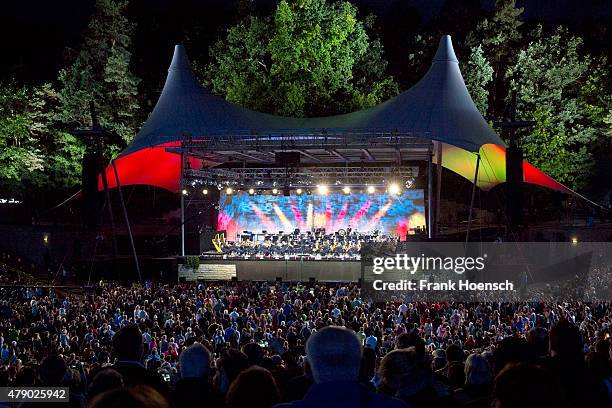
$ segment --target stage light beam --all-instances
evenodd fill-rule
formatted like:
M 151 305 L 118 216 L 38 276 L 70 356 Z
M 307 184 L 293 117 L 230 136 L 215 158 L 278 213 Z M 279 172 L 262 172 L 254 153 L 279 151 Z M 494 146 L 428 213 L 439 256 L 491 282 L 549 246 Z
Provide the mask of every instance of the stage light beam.
M 368 194 L 374 194 L 375 192 L 375 187 L 373 186 L 368 186 L 367 189 Z
M 301 195 L 303 191 L 302 190 L 301 188 L 298 188 L 296 191 L 297 194 L 300 195 Z
M 352 191 L 351 190 L 349 186 L 345 186 L 342 190 L 344 194 L 348 194 Z
M 399 185 L 395 183 L 391 183 L 393 184 L 390 184 L 388 190 L 390 195 L 398 195 L 401 191 Z
M 185 189 L 183 189 L 182 192 L 183 195 L 188 195 L 188 191 Z
M 274 195 L 278 194 L 278 189 L 274 188 L 272 191 L 272 192 Z
M 229 186 L 226 190 L 226 194 L 229 195 L 231 195 L 233 193 L 233 189 L 230 187 Z
M 327 186 L 325 185 L 318 185 L 317 188 L 318 193 L 321 195 L 325 195 L 327 194 L 329 190 Z
M 252 188 L 251 187 L 248 191 L 250 195 L 253 195 L 255 192 L 256 191 Z
M 203 195 L 207 195 L 208 194 L 208 190 L 207 189 L 203 189 L 202 191 Z

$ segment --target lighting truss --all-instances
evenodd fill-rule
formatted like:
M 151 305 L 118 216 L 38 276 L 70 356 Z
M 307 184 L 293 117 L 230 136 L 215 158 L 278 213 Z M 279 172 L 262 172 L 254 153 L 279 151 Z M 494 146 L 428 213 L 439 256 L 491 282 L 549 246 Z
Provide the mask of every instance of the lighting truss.
M 275 162 L 275 153 L 280 152 L 295 152 L 300 153 L 302 163 L 318 164 L 335 163 L 359 163 L 363 162 L 378 163 L 399 163 L 403 160 L 426 160 L 430 154 L 432 142 L 421 135 L 370 131 L 362 133 L 296 133 L 286 134 L 280 133 L 264 134 L 221 135 L 209 136 L 204 141 L 185 136 L 181 143 L 181 147 L 166 149 L 175 153 L 183 152 L 190 156 L 199 158 L 211 163 L 237 162 L 266 164 Z
M 412 180 L 419 175 L 419 166 L 384 166 L 362 167 L 345 167 L 323 166 L 321 167 L 275 168 L 235 168 L 231 169 L 213 168 L 199 170 L 195 169 L 185 169 L 185 179 L 193 185 L 200 184 L 205 185 L 230 186 L 249 188 L 253 187 L 262 189 L 276 187 L 307 188 L 322 183 L 332 186 L 384 186 L 391 180 L 402 184 L 407 180 Z

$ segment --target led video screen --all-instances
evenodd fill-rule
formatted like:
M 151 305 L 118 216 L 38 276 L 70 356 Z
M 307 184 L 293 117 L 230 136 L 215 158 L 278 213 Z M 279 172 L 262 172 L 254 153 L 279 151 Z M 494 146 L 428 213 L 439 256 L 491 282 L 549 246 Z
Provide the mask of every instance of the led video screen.
M 225 230 L 229 240 L 236 239 L 236 234 L 246 230 L 257 234 L 263 231 L 274 233 L 281 231 L 288 233 L 298 229 L 303 232 L 317 228 L 325 228 L 327 233 L 349 228 L 366 233 L 377 230 L 386 234 L 398 235 L 403 238 L 417 227 L 425 226 L 423 190 L 406 190 L 401 195 L 353 193 L 349 194 L 336 193 L 325 195 L 295 195 L 291 196 L 273 195 L 250 195 L 244 192 L 229 195 L 221 193 L 218 220 L 218 230 Z

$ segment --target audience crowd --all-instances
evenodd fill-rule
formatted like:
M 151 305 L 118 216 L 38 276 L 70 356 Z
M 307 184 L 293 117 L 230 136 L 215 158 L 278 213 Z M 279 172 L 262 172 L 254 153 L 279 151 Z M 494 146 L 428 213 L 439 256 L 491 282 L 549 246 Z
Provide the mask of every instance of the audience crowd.
M 450 303 L 402 302 L 371 303 L 362 298 L 357 284 L 301 284 L 254 282 L 193 283 L 170 286 L 147 284 L 129 287 L 106 282 L 91 290 L 65 291 L 18 287 L 0 287 L 0 386 L 69 386 L 70 406 L 169 407 L 405 407 L 422 408 L 607 407 L 611 404 L 610 357 L 611 309 L 609 303 L 554 302 L 516 303 Z

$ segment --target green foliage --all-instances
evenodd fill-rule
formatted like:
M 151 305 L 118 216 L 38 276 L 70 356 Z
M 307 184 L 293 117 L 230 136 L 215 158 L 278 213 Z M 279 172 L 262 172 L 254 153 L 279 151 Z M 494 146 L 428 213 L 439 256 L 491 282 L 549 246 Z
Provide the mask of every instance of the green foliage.
M 358 19 L 356 7 L 347 2 L 328 2 L 324 0 L 307 0 L 291 1 L 281 0 L 272 17 L 262 18 L 252 17 L 241 22 L 228 30 L 227 37 L 211 47 L 211 62 L 204 73 L 214 91 L 232 102 L 252 109 L 290 116 L 318 116 L 350 111 L 374 105 L 396 94 L 399 88 L 393 78 L 385 74 L 387 65 L 383 57 L 383 47 L 378 39 L 371 39 L 366 32 L 372 24 L 371 18 L 363 22 Z
M 487 116 L 488 107 L 489 90 L 488 88 L 493 78 L 493 68 L 485 56 L 481 45 L 471 49 L 470 59 L 462 70 L 466 86 L 475 104 L 483 116 Z
M 565 183 L 574 188 L 584 187 L 592 169 L 593 160 L 592 155 L 593 149 L 605 140 L 607 130 L 605 120 L 610 111 L 610 95 L 601 95 L 601 82 L 607 75 L 604 66 L 595 62 L 590 56 L 581 54 L 582 38 L 571 35 L 565 28 L 558 28 L 554 33 L 543 33 L 540 27 L 533 32 L 534 41 L 518 53 L 516 64 L 509 69 L 506 76 L 510 81 L 510 87 L 518 92 L 517 108 L 521 118 L 535 121 L 535 126 L 521 139 L 527 160 L 559 181 Z
M 81 49 L 71 65 L 59 72 L 59 79 L 61 86 L 58 94 L 59 104 L 58 119 L 70 128 L 90 126 L 89 101 L 95 101 L 100 124 L 104 127 L 118 134 L 128 143 L 135 133 L 139 124 L 138 116 L 139 106 L 137 95 L 137 88 L 140 81 L 130 70 L 131 53 L 129 52 L 133 27 L 126 17 L 125 13 L 128 2 L 124 0 L 97 0 L 95 12 L 89 23 Z
M 486 54 L 492 56 L 493 61 L 497 62 L 502 60 L 512 53 L 515 45 L 522 39 L 521 27 L 523 23 L 520 19 L 524 9 L 516 7 L 516 0 L 497 0 L 494 13 L 492 17 L 486 18 L 477 25 L 474 31 L 469 34 L 467 40 L 467 45 L 473 48 L 481 44 Z
M 55 153 L 52 157 L 50 172 L 51 172 L 56 186 L 67 188 L 75 187 L 81 183 L 82 159 L 85 152 L 85 146 L 81 141 L 68 133 L 62 132 L 57 132 L 56 139 Z
M 200 260 L 199 256 L 186 256 L 185 258 L 185 262 L 184 264 L 186 268 L 197 270 L 198 268 L 199 270 Z
M 34 179 L 43 169 L 43 157 L 37 138 L 37 134 L 34 130 L 32 108 L 30 103 L 31 93 L 27 88 L 13 83 L 0 84 L 0 180 L 4 186 L 13 190 L 27 179 Z
M 139 81 L 129 70 L 130 57 L 129 49 L 132 26 L 124 15 L 127 2 L 120 0 L 97 0 L 95 12 L 88 27 L 81 52 L 76 57 L 71 65 L 59 72 L 59 91 L 48 83 L 34 88 L 20 87 L 12 83 L 0 85 L 0 182 L 4 187 L 17 192 L 32 186 L 49 190 L 57 188 L 72 188 L 80 184 L 82 159 L 85 149 L 83 142 L 66 132 L 76 128 L 90 126 L 89 102 L 93 100 L 96 104 L 101 125 L 119 134 L 124 140 L 129 141 L 135 133 L 139 108 L 137 97 L 137 86 Z M 117 151 L 116 147 L 110 146 L 109 151 Z
M 80 140 L 66 132 L 66 128 L 59 118 L 60 106 L 59 93 L 49 84 L 44 84 L 34 90 L 34 96 L 31 102 L 34 108 L 35 124 L 41 135 L 44 135 L 46 150 L 45 154 L 46 158 L 45 171 L 47 179 L 46 183 L 48 188 L 72 188 L 80 184 L 81 180 L 82 159 L 85 151 L 85 144 Z
M 507 83 L 505 79 L 506 70 L 515 62 L 517 49 L 521 48 L 523 37 L 521 16 L 524 8 L 516 8 L 516 0 L 496 0 L 495 9 L 492 15 L 478 23 L 474 30 L 467 35 L 466 45 L 472 49 L 481 46 L 484 53 L 492 64 L 493 76 L 491 87 L 491 94 L 488 99 L 489 103 L 489 113 L 494 116 L 501 116 L 505 105 L 504 100 L 507 93 Z
M 579 91 L 579 96 L 587 118 L 596 127 L 600 128 L 607 137 L 612 137 L 612 95 L 609 91 L 612 87 L 612 80 L 610 74 L 607 58 L 603 57 L 593 61 L 586 80 L 584 84 Z
M 0 84 L 0 185 L 16 194 L 29 186 L 49 189 L 59 187 L 71 188 L 80 183 L 81 161 L 84 150 L 83 144 L 72 136 L 62 131 L 55 119 L 55 106 L 57 102 L 57 95 L 48 83 L 36 88 L 19 87 L 13 83 Z

